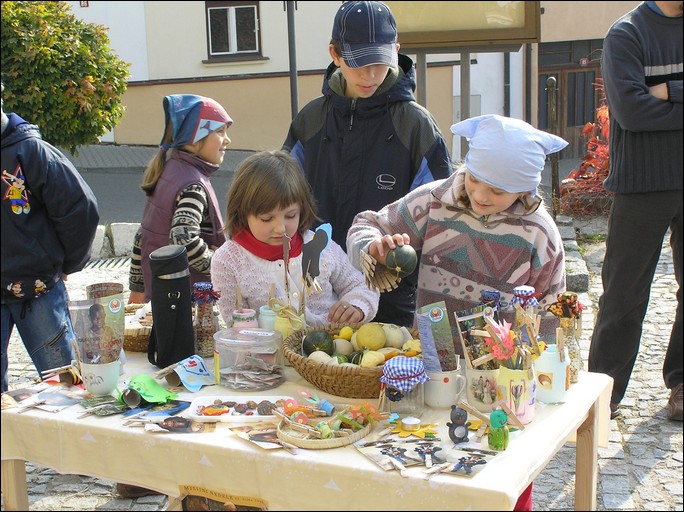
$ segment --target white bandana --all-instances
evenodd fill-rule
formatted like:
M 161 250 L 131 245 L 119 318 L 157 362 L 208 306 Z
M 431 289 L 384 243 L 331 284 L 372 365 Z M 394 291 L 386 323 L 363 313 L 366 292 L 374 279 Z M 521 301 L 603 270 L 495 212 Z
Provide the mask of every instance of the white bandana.
M 537 129 L 521 120 L 495 115 L 484 115 L 462 121 L 451 126 L 452 134 L 466 137 L 469 143 L 469 149 L 465 159 L 465 164 L 473 176 L 479 180 L 510 193 L 532 192 L 535 196 L 545 164 L 546 155 L 559 151 L 568 145 L 567 141 L 557 136 Z

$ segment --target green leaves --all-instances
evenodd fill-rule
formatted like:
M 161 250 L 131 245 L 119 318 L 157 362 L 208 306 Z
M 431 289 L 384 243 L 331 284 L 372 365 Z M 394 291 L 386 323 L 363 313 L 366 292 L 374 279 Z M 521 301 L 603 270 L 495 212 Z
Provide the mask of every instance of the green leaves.
M 66 148 L 76 155 L 78 146 L 95 143 L 121 120 L 125 110 L 121 98 L 127 87 L 127 80 L 130 75 L 129 65 L 111 51 L 106 27 L 82 21 L 72 14 L 70 7 L 66 2 L 39 1 L 21 2 L 5 1 L 1 3 L 2 15 L 1 38 L 2 78 L 5 88 L 3 95 L 5 112 L 15 112 L 31 123 L 39 126 L 44 139 L 54 145 Z

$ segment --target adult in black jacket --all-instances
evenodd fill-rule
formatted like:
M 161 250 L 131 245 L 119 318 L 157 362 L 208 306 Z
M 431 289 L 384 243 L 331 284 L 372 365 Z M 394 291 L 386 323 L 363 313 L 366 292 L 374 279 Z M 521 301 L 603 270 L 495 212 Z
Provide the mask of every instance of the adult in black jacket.
M 321 96 L 308 103 L 294 119 L 283 147 L 297 159 L 314 191 L 321 220 L 332 224 L 332 237 L 341 247 L 346 247 L 346 236 L 356 214 L 366 210 L 377 211 L 387 204 L 399 199 L 418 186 L 451 175 L 450 156 L 444 139 L 433 116 L 415 101 L 415 72 L 412 60 L 398 51 L 396 22 L 389 8 L 381 2 L 345 2 L 336 14 L 329 49 L 333 61 L 326 71 Z M 376 321 L 413 326 L 417 271 L 402 280 L 396 290 L 382 294 Z

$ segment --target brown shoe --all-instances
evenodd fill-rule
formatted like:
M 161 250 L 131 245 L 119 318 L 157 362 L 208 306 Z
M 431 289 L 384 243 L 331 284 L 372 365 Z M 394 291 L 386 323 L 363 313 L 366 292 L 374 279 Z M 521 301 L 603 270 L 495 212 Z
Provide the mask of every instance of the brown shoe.
M 676 421 L 683 421 L 683 384 L 681 383 L 671 389 L 671 393 L 669 398 L 668 405 L 669 409 L 668 414 L 668 419 Z
M 160 494 L 159 492 L 149 489 L 137 486 L 119 483 L 116 483 L 116 490 L 119 495 L 124 498 L 128 498 L 132 499 L 147 496 Z

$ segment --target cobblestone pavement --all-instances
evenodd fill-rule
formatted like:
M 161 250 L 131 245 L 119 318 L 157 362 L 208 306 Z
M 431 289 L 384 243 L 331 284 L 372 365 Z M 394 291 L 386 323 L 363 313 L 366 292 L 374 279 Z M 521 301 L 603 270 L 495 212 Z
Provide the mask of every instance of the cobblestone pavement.
M 682 423 L 667 421 L 665 408 L 669 394 L 663 384 L 661 372 L 664 348 L 669 338 L 670 323 L 675 311 L 674 297 L 676 290 L 671 252 L 666 240 L 654 281 L 639 356 L 622 407 L 622 417 L 612 421 L 609 447 L 599 450 L 598 510 L 683 510 Z M 113 482 L 74 475 L 61 475 L 51 469 L 27 463 L 27 472 L 30 510 L 133 510 L 152 511 L 163 510 L 167 503 L 165 496 L 152 496 L 130 500 L 119 497 L 115 491 Z M 567 443 L 536 479 L 534 487 L 534 510 L 573 510 L 575 446 Z M 581 340 L 585 365 L 598 297 L 602 289 L 600 273 L 605 248 L 602 242 L 583 245 L 584 255 L 590 273 L 590 291 L 579 295 L 581 302 L 588 306 L 583 322 L 584 330 Z M 67 284 L 72 299 L 85 298 L 85 286 L 94 282 L 113 281 L 127 284 L 127 267 L 110 270 L 85 270 L 69 277 Z M 10 388 L 21 387 L 36 377 L 36 373 L 15 332 L 10 342 Z M 605 219 L 587 222 L 575 221 L 575 227 L 585 234 L 605 233 Z

